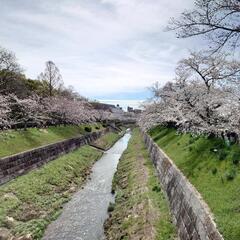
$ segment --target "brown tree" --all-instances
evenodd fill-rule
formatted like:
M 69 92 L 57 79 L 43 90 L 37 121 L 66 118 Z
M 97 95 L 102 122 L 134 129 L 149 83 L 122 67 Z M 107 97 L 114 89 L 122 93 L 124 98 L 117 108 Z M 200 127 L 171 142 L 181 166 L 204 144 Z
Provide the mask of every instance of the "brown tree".
M 62 85 L 63 81 L 62 82 L 62 77 L 59 70 L 55 64 L 51 61 L 47 61 L 46 63 L 46 67 L 44 72 L 43 72 L 39 75 L 38 79 L 47 84 L 48 88 L 49 96 L 53 96 L 54 94 L 54 90 L 58 88 Z
M 22 73 L 23 71 L 18 63 L 14 53 L 4 48 L 0 47 L 0 93 L 1 93 L 5 94 L 14 93 L 18 95 L 23 95 L 26 89 L 24 85 L 24 81 L 23 80 L 24 76 Z

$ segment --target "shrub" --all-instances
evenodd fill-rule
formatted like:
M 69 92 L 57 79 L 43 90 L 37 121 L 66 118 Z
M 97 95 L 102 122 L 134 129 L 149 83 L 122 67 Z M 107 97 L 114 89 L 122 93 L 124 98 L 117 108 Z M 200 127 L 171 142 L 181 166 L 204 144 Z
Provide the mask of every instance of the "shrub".
M 99 130 L 101 128 L 99 126 L 95 126 L 95 129 Z
M 215 147 L 216 148 L 218 149 L 222 149 L 226 146 L 224 141 L 223 140 L 219 140 Z
M 213 168 L 212 170 L 212 174 L 215 175 L 217 172 L 217 168 Z
M 152 189 L 152 191 L 159 192 L 161 191 L 161 188 L 159 186 L 155 185 Z
M 240 153 L 234 153 L 232 157 L 232 162 L 234 165 L 238 165 L 240 161 Z
M 192 138 L 190 139 L 189 140 L 189 144 L 192 144 L 196 141 Z
M 110 202 L 110 203 L 108 207 L 108 212 L 110 212 L 114 211 L 115 205 L 114 203 Z
M 225 160 L 227 156 L 227 152 L 225 150 L 221 150 L 220 152 L 219 150 L 219 159 L 220 161 Z
M 87 126 L 84 128 L 86 132 L 91 132 L 92 130 L 91 126 Z
M 192 151 L 193 149 L 193 147 L 189 147 L 189 151 Z
M 233 159 L 232 161 L 234 165 L 238 165 L 239 163 L 239 159 Z
M 226 179 L 229 181 L 233 180 L 236 176 L 236 174 L 237 174 L 235 169 L 233 169 L 229 170 L 226 174 Z
M 106 125 L 108 124 L 104 123 L 101 125 L 105 128 L 108 126 Z

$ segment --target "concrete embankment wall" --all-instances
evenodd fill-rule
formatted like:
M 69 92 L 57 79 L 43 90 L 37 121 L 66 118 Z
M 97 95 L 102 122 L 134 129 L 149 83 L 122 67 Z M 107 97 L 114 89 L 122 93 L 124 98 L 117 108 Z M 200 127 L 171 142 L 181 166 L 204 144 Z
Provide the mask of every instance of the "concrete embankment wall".
M 172 161 L 158 146 L 147 133 L 143 133 L 144 141 L 149 151 L 152 160 L 156 168 L 157 172 L 160 182 L 169 202 L 170 207 L 175 223 L 177 227 L 179 238 L 182 240 L 223 240 L 223 238 L 220 234 L 214 222 L 209 209 L 206 203 L 202 199 L 200 195 L 183 174 Z
M 28 171 L 38 167 L 62 155 L 74 150 L 95 140 L 107 133 L 109 130 L 107 127 L 107 129 L 97 132 L 90 133 L 86 135 L 66 140 L 37 148 L 24 152 L 0 159 L 0 185 L 9 181 L 14 178 L 27 172 Z

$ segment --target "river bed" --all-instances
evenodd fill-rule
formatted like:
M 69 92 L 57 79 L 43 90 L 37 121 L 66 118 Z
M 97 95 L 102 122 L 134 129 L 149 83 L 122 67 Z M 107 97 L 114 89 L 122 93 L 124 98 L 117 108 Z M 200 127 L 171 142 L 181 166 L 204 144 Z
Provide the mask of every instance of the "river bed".
M 114 197 L 111 193 L 112 181 L 115 172 L 120 158 L 126 148 L 132 133 L 128 132 L 120 139 L 107 151 L 103 155 L 94 165 L 90 176 L 90 180 L 88 180 L 84 187 L 74 194 L 72 199 L 64 206 L 62 213 L 57 220 L 51 223 L 48 227 L 43 238 L 45 240 L 101 240 L 105 239 L 103 225 L 108 216 L 107 209 L 110 202 L 114 201 Z

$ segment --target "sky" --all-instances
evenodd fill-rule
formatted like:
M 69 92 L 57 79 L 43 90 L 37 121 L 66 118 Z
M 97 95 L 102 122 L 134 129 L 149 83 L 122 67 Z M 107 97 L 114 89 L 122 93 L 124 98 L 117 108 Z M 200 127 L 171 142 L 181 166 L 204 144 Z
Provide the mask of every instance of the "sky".
M 169 32 L 165 30 L 170 18 L 178 16 L 183 10 L 192 8 L 193 0 L 177 0 L 173 1 L 165 0 L 50 0 L 0 0 L 1 15 L 0 20 L 0 46 L 11 50 L 15 53 L 27 76 L 34 79 L 43 71 L 45 62 L 51 60 L 57 65 L 61 72 L 65 85 L 72 85 L 82 96 L 110 103 L 117 103 L 124 107 L 129 106 L 138 107 L 139 103 L 151 97 L 148 87 L 157 81 L 161 84 L 174 79 L 174 71 L 177 62 L 188 54 L 189 49 L 196 47 L 196 41 L 189 39 L 177 39 L 174 32 Z

